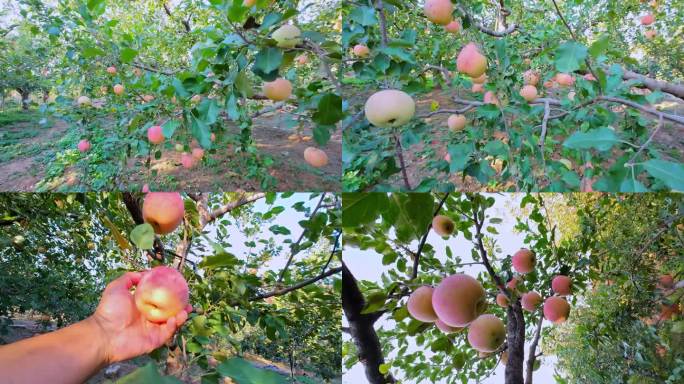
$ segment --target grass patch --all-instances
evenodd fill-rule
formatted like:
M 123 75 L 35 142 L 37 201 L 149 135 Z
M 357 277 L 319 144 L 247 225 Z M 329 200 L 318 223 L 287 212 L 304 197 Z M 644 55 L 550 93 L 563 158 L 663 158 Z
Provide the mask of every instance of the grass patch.
M 24 111 L 18 108 L 16 109 L 11 109 L 0 111 L 0 127 L 10 126 L 15 124 L 22 123 L 27 123 L 34 122 L 37 124 L 40 119 L 42 118 L 42 114 L 36 109 L 29 109 L 28 111 Z

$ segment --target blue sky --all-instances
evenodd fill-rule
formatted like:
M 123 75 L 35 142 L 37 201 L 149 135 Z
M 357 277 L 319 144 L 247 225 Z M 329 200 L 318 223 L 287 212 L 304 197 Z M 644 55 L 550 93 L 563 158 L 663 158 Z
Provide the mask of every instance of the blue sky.
M 519 206 L 520 201 L 524 195 L 520 194 L 491 194 L 496 200 L 496 204 L 488 211 L 489 215 L 502 218 L 503 222 L 495 226 L 500 234 L 495 237 L 502 252 L 499 256 L 503 256 L 513 253 L 524 246 L 523 236 L 514 232 L 514 227 L 516 220 L 514 213 L 511 209 Z M 382 266 L 381 257 L 372 251 L 362 251 L 356 248 L 347 247 L 344 251 L 343 258 L 347 266 L 357 279 L 380 282 L 381 275 L 392 267 L 390 266 Z M 473 261 L 469 256 L 472 244 L 461 235 L 445 240 L 431 232 L 426 241 L 434 246 L 436 256 L 443 260 L 447 243 L 451 246 L 453 252 L 462 257 L 464 262 Z M 543 357 L 541 368 L 533 374 L 536 383 L 554 383 L 553 375 L 556 359 L 552 356 Z M 349 370 L 343 373 L 343 383 L 354 384 L 367 383 L 362 364 L 358 363 Z M 480 383 L 487 384 L 502 383 L 504 379 L 504 367 L 501 363 L 491 377 Z M 463 272 L 474 276 L 478 273 L 484 271 L 484 267 L 477 265 L 463 268 Z M 380 327 L 390 329 L 394 326 L 394 322 L 383 317 L 376 324 L 376 330 Z M 392 352 L 385 360 L 390 360 L 395 356 Z M 344 340 L 350 340 L 349 335 L 343 334 Z M 548 327 L 551 323 L 544 321 L 544 327 Z M 411 248 L 417 249 L 417 240 Z M 343 317 L 343 326 L 348 325 Z M 526 343 L 525 352 L 527 353 L 528 345 Z M 464 245 L 459 249 L 458 244 Z M 429 383 L 424 381 L 419 384 Z

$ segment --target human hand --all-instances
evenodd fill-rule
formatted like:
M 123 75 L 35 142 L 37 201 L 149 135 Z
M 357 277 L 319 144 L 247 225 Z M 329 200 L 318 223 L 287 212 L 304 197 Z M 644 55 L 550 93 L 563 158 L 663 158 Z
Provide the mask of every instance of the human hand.
M 165 343 L 187 319 L 188 313 L 193 309 L 190 305 L 175 316 L 168 319 L 166 323 L 159 324 L 148 321 L 138 309 L 135 303 L 134 296 L 130 290 L 133 286 L 137 285 L 144 274 L 140 272 L 129 272 L 110 283 L 104 291 L 100 302 L 95 312 L 90 319 L 100 327 L 102 336 L 106 343 L 105 348 L 106 360 L 108 364 L 132 358 L 152 351 Z

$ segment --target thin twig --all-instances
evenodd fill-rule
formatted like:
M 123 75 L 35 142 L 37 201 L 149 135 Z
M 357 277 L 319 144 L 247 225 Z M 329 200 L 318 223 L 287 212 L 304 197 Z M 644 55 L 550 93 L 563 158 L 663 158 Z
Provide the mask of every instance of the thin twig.
M 402 146 L 399 137 L 395 130 L 394 134 L 394 138 L 396 147 L 396 153 L 399 160 L 403 179 L 406 187 L 409 191 L 412 189 L 410 183 L 408 176 L 404 159 Z
M 422 237 L 417 250 L 414 254 L 414 261 L 412 270 L 412 274 L 410 280 L 416 279 L 418 273 L 419 263 L 421 254 L 427 238 L 429 234 L 432 227 L 432 222 L 430 222 L 427 228 Z M 440 201 L 436 209 L 433 214 L 433 217 L 439 213 L 450 194 L 448 191 Z
M 629 167 L 634 166 L 634 162 L 638 156 L 650 143 L 653 139 L 654 137 L 662 127 L 663 125 L 663 116 L 661 115 L 659 119 L 659 122 L 656 128 L 651 134 L 646 141 L 639 148 L 636 152 L 630 159 L 629 161 L 625 163 L 625 167 Z

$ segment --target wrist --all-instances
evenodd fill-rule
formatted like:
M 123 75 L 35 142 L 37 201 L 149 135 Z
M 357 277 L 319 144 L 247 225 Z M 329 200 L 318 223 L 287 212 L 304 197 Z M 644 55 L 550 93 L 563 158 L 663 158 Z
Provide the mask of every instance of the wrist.
M 110 335 L 105 326 L 103 319 L 99 318 L 96 313 L 84 320 L 84 323 L 91 329 L 87 334 L 93 338 L 96 349 L 95 353 L 102 365 L 105 366 L 115 362 L 112 356 L 111 349 Z

